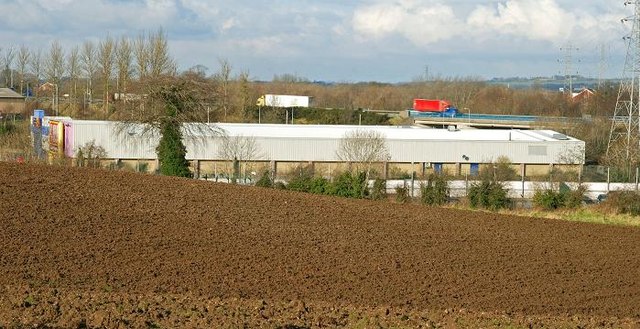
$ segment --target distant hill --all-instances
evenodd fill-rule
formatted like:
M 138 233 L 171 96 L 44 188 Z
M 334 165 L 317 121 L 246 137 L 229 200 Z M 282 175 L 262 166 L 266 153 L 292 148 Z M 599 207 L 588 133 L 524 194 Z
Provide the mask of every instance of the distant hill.
M 490 84 L 501 85 L 505 85 L 511 88 L 520 89 L 524 89 L 538 87 L 549 90 L 558 91 L 565 86 L 565 76 L 554 76 L 552 77 L 541 77 L 523 78 L 519 77 L 501 78 L 493 78 L 485 82 Z M 621 79 L 605 79 L 601 80 L 594 78 L 579 76 L 574 76 L 572 83 L 574 89 L 591 88 L 596 88 L 598 85 L 603 83 L 608 84 L 618 84 Z

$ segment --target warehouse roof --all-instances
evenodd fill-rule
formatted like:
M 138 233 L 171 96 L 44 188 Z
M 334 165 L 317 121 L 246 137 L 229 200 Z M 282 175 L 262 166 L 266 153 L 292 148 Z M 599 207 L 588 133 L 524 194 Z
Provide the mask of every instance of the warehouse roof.
M 0 98 L 7 99 L 22 99 L 25 97 L 21 95 L 13 90 L 9 88 L 0 88 Z
M 332 139 L 339 139 L 344 137 L 346 133 L 357 130 L 377 131 L 388 139 L 425 141 L 432 140 L 447 141 L 512 141 L 535 142 L 579 141 L 575 138 L 550 130 L 520 130 L 514 129 L 508 130 L 486 129 L 462 129 L 458 130 L 436 129 L 417 126 L 383 126 L 349 125 L 263 124 L 231 123 L 213 123 L 208 125 L 214 129 L 188 129 L 196 127 L 196 124 L 187 124 L 187 130 L 191 131 L 186 135 L 214 135 L 217 127 L 223 130 L 229 135 L 237 136 L 269 138 Z M 73 120 L 77 124 L 114 124 L 114 122 L 105 121 Z M 141 127 L 129 127 L 137 132 L 141 131 Z
M 249 124 L 217 123 L 216 125 L 226 131 L 231 135 L 280 138 L 334 138 L 338 139 L 344 137 L 345 133 L 356 130 L 367 130 L 381 132 L 387 139 L 404 140 L 418 140 L 495 141 L 544 141 L 577 140 L 571 137 L 549 130 L 519 130 L 467 129 L 458 130 L 436 129 L 412 126 L 364 126 L 342 125 L 295 125 L 273 124 Z

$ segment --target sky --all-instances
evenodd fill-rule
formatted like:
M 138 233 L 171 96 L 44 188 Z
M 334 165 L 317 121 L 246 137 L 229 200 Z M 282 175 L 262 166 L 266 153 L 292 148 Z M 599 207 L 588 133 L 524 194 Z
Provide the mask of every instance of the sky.
M 135 36 L 145 32 L 154 32 L 161 28 L 166 32 L 171 53 L 182 71 L 201 64 L 212 74 L 219 70 L 221 59 L 230 63 L 234 74 L 247 71 L 254 80 L 270 80 L 276 75 L 291 74 L 314 81 L 351 82 L 367 81 L 406 82 L 425 77 L 457 78 L 532 77 L 562 75 L 567 71 L 589 77 L 621 78 L 626 48 L 623 37 L 630 32 L 631 25 L 620 20 L 633 14 L 633 6 L 625 6 L 622 0 L 352 0 L 100 0 L 0 0 L 0 48 L 25 46 L 47 52 L 54 39 L 67 50 L 88 40 L 99 41 L 107 37 Z

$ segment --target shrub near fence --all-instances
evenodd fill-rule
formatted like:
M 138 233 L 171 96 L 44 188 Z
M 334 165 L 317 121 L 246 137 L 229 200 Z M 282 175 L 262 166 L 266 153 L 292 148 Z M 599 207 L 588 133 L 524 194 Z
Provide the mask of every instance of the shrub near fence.
M 426 183 L 422 183 L 420 189 L 421 193 L 421 197 L 420 199 L 423 204 L 430 205 L 438 206 L 446 204 L 449 200 L 450 192 L 448 184 L 448 180 L 446 176 L 441 174 L 430 174 Z
M 605 201 L 603 207 L 608 208 L 614 211 L 619 214 L 629 214 L 635 216 L 640 216 L 640 194 L 636 191 L 614 191 L 616 192 L 611 192 Z

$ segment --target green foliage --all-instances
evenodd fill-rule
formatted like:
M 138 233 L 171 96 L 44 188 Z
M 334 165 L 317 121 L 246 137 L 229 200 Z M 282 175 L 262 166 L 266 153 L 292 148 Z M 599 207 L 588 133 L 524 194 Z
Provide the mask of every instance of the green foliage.
M 546 188 L 536 189 L 533 199 L 533 204 L 547 210 L 553 210 L 561 208 L 578 208 L 582 203 L 586 189 L 584 186 L 579 186 L 575 190 L 571 190 L 566 184 L 560 183 L 560 187 L 556 190 L 552 188 Z
M 409 191 L 408 187 L 404 183 L 403 185 L 399 185 L 395 187 L 396 197 L 395 196 L 396 202 L 403 204 L 406 203 L 410 200 Z
M 493 210 L 497 210 L 510 207 L 510 201 L 507 196 L 507 191 L 501 183 L 497 181 L 486 178 L 478 182 L 472 183 L 468 192 L 468 197 L 470 204 L 473 208 L 483 208 Z
M 264 170 L 262 174 L 258 180 L 255 185 L 261 187 L 274 187 L 274 184 L 272 176 L 270 170 Z
M 386 180 L 378 178 L 374 181 L 372 190 L 371 191 L 370 198 L 373 200 L 383 200 L 387 198 L 386 185 Z
M 635 216 L 640 216 L 640 193 L 633 191 L 613 191 L 609 193 L 607 198 L 604 202 L 605 206 L 612 208 L 619 214 L 629 214 Z
M 582 185 L 580 185 L 574 190 L 569 190 L 566 192 L 565 203 L 564 202 L 565 207 L 573 209 L 581 206 L 586 192 L 586 187 Z
M 328 194 L 344 197 L 351 198 L 363 198 L 367 197 L 368 193 L 366 178 L 366 173 L 362 172 L 353 174 L 347 171 L 337 176 L 334 181 Z
M 0 136 L 5 135 L 7 135 L 15 131 L 16 129 L 16 127 L 11 121 L 7 120 L 0 120 Z
M 309 191 L 310 193 L 319 194 L 326 194 L 330 192 L 331 190 L 331 184 L 326 178 L 317 176 L 312 179 L 310 184 Z
M 310 192 L 312 183 L 314 176 L 314 172 L 312 166 L 299 165 L 293 169 L 288 180 L 287 189 L 295 191 L 306 192 Z
M 547 210 L 552 210 L 560 208 L 564 205 L 564 200 L 565 194 L 558 191 L 555 191 L 551 189 L 543 189 L 539 190 L 536 190 L 533 199 L 534 204 L 537 206 Z
M 444 205 L 448 200 L 450 191 L 448 185 L 448 180 L 446 176 L 441 174 L 431 174 L 428 178 L 427 183 L 422 185 L 420 188 L 421 190 L 421 203 L 428 205 Z
M 161 175 L 184 177 L 191 177 L 191 173 L 189 170 L 189 164 L 186 158 L 186 148 L 182 141 L 182 135 L 180 129 L 180 125 L 170 120 L 168 120 L 161 125 L 161 138 L 156 151 L 157 152 L 160 166 L 159 168 Z

